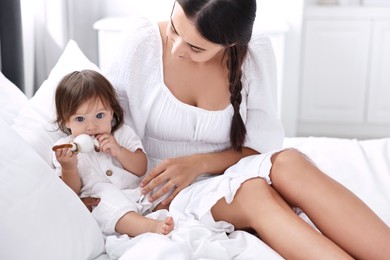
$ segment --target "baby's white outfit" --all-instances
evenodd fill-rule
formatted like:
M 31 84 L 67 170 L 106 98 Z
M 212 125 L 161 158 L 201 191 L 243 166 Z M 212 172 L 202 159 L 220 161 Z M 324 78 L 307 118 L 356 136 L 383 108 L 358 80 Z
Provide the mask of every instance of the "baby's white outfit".
M 138 201 L 142 197 L 139 190 L 140 177 L 137 176 L 125 170 L 117 160 L 107 153 L 94 151 L 87 153 L 77 153 L 78 164 L 77 167 L 81 179 L 82 185 L 80 197 L 85 197 L 90 196 L 100 198 L 100 203 L 93 209 L 92 213 L 105 235 L 115 234 L 115 226 L 118 220 L 126 213 L 132 211 L 143 214 L 153 206 L 146 201 L 142 206 Z M 137 149 L 144 150 L 140 139 L 135 133 L 131 127 L 124 125 L 116 130 L 113 135 L 119 144 L 134 153 Z M 73 136 L 68 136 L 57 141 L 56 144 L 63 144 L 73 142 Z M 57 175 L 61 176 L 61 166 L 54 155 L 53 162 L 56 168 Z
M 216 111 L 210 111 L 184 103 L 176 98 L 165 84 L 162 64 L 163 48 L 165 44 L 161 38 L 158 24 L 146 20 L 137 20 L 125 34 L 123 45 L 109 70 L 105 74 L 117 90 L 119 100 L 125 111 L 125 120 L 127 124 L 131 125 L 141 139 L 148 157 L 148 172 L 163 159 L 202 153 L 210 153 L 224 150 L 230 147 L 229 135 L 233 112 L 233 108 L 230 104 L 224 109 Z M 231 224 L 223 222 L 216 223 L 212 218 L 210 211 L 215 202 L 224 197 L 230 203 L 237 190 L 244 181 L 251 178 L 260 177 L 271 183 L 269 175 L 271 166 L 270 155 L 282 148 L 283 136 L 283 128 L 277 117 L 276 106 L 276 67 L 273 51 L 269 39 L 262 35 L 254 34 L 250 43 L 248 53 L 242 68 L 242 102 L 240 108 L 240 112 L 246 127 L 247 133 L 244 145 L 263 154 L 245 158 L 221 175 L 217 176 L 209 176 L 206 172 L 194 183 L 179 193 L 171 204 L 170 211 L 174 216 L 196 219 L 210 226 L 231 232 L 233 228 Z

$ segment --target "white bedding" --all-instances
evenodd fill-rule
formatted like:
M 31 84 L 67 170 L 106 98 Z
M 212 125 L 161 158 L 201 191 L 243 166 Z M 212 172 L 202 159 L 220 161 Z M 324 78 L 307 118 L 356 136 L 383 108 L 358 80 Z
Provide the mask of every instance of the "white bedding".
M 62 134 L 53 130 L 54 111 L 52 97 L 56 85 L 60 77 L 71 70 L 86 68 L 99 70 L 82 53 L 74 42 L 70 42 L 48 79 L 32 99 L 27 100 L 16 87 L 0 74 L 0 125 L 2 136 L 0 142 L 0 181 L 0 259 L 64 260 L 93 259 L 102 260 L 109 259 L 109 255 L 114 258 L 129 259 L 281 259 L 279 255 L 254 236 L 242 231 L 236 231 L 228 235 L 216 232 L 191 220 L 177 222 L 175 230 L 168 236 L 145 234 L 131 240 L 125 236 L 108 238 L 105 251 L 104 239 L 94 220 L 75 194 L 55 176 L 49 156 L 51 146 Z M 333 178 L 345 185 L 369 205 L 386 223 L 390 226 L 390 138 L 360 141 L 348 139 L 309 137 L 301 138 L 285 138 L 285 147 L 295 147 L 308 154 L 317 165 Z M 166 211 L 154 212 L 151 217 L 163 217 Z

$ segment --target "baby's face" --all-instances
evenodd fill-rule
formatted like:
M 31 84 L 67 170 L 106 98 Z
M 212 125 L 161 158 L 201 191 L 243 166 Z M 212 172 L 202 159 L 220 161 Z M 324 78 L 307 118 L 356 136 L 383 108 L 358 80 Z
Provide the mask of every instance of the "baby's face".
M 90 99 L 85 102 L 78 107 L 74 115 L 73 114 L 70 118 L 66 123 L 66 127 L 70 129 L 73 136 L 77 136 L 81 134 L 87 134 L 93 136 L 100 134 L 107 134 L 111 133 L 111 124 L 113 117 L 113 111 L 107 108 L 106 109 L 100 99 Z

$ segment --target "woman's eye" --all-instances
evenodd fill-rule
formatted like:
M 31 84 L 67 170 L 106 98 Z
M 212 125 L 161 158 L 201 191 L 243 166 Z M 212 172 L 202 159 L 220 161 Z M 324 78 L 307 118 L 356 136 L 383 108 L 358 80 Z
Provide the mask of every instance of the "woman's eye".
M 171 22 L 170 25 L 171 26 L 169 26 L 171 30 L 174 34 L 177 34 L 177 32 Z
M 98 113 L 96 116 L 96 118 L 100 119 L 104 117 L 104 113 Z
M 84 121 L 84 117 L 79 116 L 74 119 L 78 122 L 83 122 Z
M 201 50 L 200 50 L 197 48 L 191 47 L 191 50 L 196 53 L 199 53 L 203 51 Z

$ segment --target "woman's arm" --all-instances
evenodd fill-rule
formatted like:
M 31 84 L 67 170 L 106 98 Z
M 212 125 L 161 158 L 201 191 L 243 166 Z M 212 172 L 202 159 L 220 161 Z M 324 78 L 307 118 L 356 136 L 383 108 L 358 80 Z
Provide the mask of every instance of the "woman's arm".
M 150 172 L 139 185 L 142 189 L 142 194 L 146 194 L 161 184 L 166 182 L 161 189 L 150 196 L 150 201 L 154 201 L 167 193 L 173 189 L 173 193 L 161 203 L 165 205 L 169 204 L 179 192 L 188 186 L 198 177 L 203 174 L 221 174 L 229 167 L 237 162 L 244 157 L 259 153 L 249 148 L 243 147 L 241 151 L 234 151 L 232 148 L 224 151 L 212 153 L 198 154 L 187 156 L 167 159 L 163 161 Z
M 241 151 L 235 151 L 232 149 L 228 149 L 224 151 L 220 152 L 213 153 L 199 154 L 193 156 L 198 159 L 200 173 L 197 177 L 200 175 L 205 173 L 210 174 L 221 174 L 228 168 L 239 161 L 241 159 L 247 156 L 254 155 L 259 153 L 250 148 L 243 147 Z

